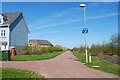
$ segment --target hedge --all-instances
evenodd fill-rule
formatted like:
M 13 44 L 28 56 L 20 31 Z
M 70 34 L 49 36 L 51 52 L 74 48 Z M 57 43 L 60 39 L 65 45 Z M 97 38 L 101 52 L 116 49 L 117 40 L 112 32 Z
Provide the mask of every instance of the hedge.
M 22 54 L 29 55 L 34 54 L 38 54 L 51 53 L 55 52 L 64 51 L 62 49 L 54 47 L 35 47 L 27 46 L 23 46 L 22 49 Z

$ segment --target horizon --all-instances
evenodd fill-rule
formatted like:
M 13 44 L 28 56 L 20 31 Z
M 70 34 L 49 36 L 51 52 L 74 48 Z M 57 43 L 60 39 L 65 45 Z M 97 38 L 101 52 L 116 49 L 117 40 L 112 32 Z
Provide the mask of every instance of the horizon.
M 46 40 L 50 41 L 53 45 L 61 45 L 61 46 L 69 48 L 80 47 L 80 45 L 83 45 L 84 47 L 84 38 L 82 33 L 83 25 L 84 27 L 83 13 L 83 9 L 79 7 L 79 4 L 81 4 L 81 2 L 50 2 L 52 3 L 46 2 L 37 2 L 39 3 L 33 2 L 35 3 L 27 2 L 15 2 L 17 3 L 11 2 L 12 3 L 7 2 L 3 2 L 2 5 L 3 12 L 23 12 L 23 16 L 25 17 L 25 22 L 26 20 L 29 30 L 30 30 L 29 39 L 39 39 Z M 88 41 L 88 46 L 90 46 L 93 44 L 101 44 L 104 42 L 109 42 L 112 35 L 118 33 L 118 3 L 116 2 L 84 2 L 86 5 L 86 11 L 87 19 L 86 23 L 88 30 L 88 35 L 87 33 Z

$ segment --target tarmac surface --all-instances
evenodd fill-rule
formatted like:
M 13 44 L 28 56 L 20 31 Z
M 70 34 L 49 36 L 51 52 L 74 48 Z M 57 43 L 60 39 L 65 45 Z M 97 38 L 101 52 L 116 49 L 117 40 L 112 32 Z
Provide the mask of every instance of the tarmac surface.
M 92 69 L 87 67 L 84 65 L 79 61 L 77 59 L 72 53 L 73 52 L 67 51 L 58 56 L 52 59 L 40 61 L 11 61 L 5 62 L 7 61 L 0 62 L 2 63 L 2 67 L 1 65 L 0 67 L 5 68 L 15 68 L 27 70 L 33 71 L 43 75 L 48 78 L 118 78 L 118 76 L 111 74 L 107 73 L 97 70 Z

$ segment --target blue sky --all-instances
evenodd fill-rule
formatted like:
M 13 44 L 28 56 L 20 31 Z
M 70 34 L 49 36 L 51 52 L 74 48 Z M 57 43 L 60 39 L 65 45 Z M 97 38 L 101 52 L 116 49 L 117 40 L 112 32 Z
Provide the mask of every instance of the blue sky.
M 38 2 L 18 2 L 14 3 L 4 2 L 2 6 L 3 12 L 23 12 L 25 19 L 30 30 L 29 39 L 45 39 L 50 41 L 55 45 L 61 45 L 65 47 L 71 48 L 75 47 L 79 47 L 80 45 L 84 45 L 84 37 L 82 33 L 81 34 L 83 27 L 84 23 L 83 16 L 83 9 L 79 7 L 80 2 Z M 87 25 L 87 27 L 89 31 L 87 36 L 88 38 L 88 46 L 90 46 L 93 44 L 102 44 L 104 40 L 106 42 L 110 41 L 110 38 L 112 34 L 114 34 L 118 33 L 118 3 L 108 2 L 85 2 L 86 6 Z

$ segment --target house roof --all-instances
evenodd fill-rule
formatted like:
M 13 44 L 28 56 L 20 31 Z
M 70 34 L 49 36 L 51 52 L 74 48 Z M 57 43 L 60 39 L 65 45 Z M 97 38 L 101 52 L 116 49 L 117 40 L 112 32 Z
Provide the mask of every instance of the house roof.
M 2 13 L 2 16 L 7 18 L 7 20 L 2 24 L 11 24 L 16 20 L 18 16 L 22 14 L 21 12 L 11 12 L 9 13 Z
M 26 27 L 29 33 L 29 30 L 24 19 L 22 12 L 11 12 L 7 13 L 1 13 L 3 17 L 4 17 L 8 20 L 4 21 L 3 25 L 9 25 L 10 29 L 11 32 L 19 22 L 22 18 L 23 19 L 25 23 Z
M 41 45 L 52 45 L 52 43 L 47 40 L 29 40 L 30 43 L 33 43 Z

